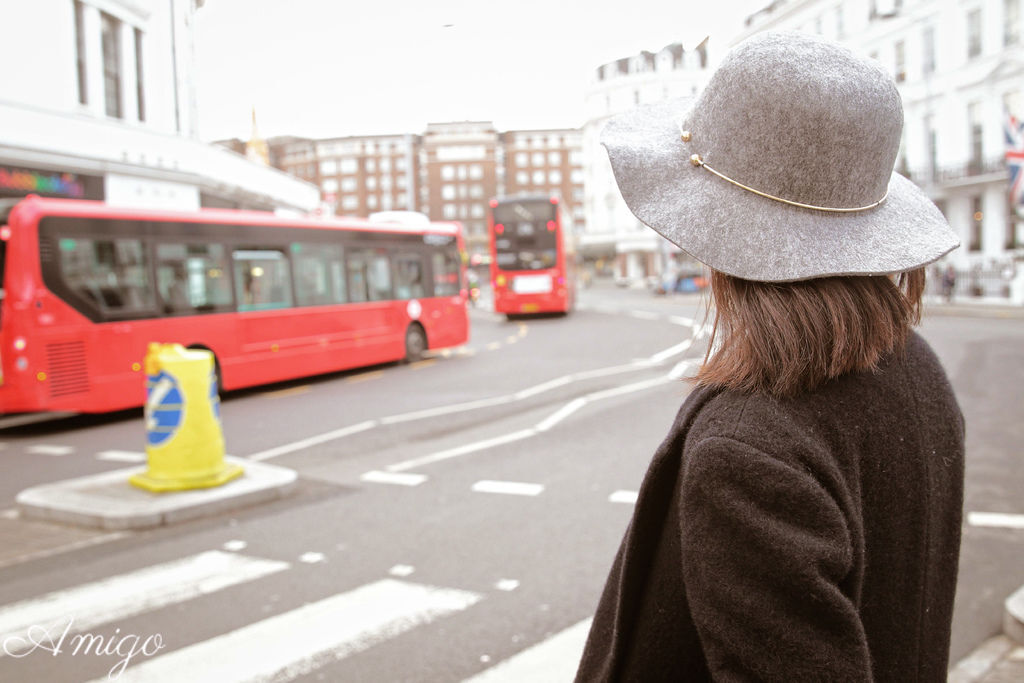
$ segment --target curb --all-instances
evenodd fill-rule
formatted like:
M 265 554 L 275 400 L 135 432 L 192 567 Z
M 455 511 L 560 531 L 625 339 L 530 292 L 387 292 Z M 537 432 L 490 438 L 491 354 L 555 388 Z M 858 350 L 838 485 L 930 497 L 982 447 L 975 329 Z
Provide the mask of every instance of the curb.
M 1019 645 L 1024 645 L 1024 585 L 1007 598 L 1004 604 L 1003 626 L 1005 634 Z

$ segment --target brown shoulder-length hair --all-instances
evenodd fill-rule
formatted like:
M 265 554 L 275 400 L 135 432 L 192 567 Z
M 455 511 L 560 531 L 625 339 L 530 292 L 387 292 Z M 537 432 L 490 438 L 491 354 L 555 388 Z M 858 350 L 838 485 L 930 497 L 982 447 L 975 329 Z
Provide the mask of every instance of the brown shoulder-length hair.
M 924 267 L 894 276 L 840 276 L 793 282 L 775 283 L 744 280 L 713 271 L 710 286 L 715 307 L 713 331 L 704 363 L 694 378 L 698 384 L 787 397 L 815 389 L 827 381 L 849 372 L 875 369 L 887 354 L 902 352 L 911 326 L 920 322 L 921 300 L 925 285 Z

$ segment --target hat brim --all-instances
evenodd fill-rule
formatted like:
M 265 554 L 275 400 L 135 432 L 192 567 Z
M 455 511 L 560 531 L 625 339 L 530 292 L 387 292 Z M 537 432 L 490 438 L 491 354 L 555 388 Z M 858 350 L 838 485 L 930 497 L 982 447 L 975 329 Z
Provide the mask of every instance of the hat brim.
M 931 263 L 960 245 L 959 240 L 937 207 L 913 182 L 893 172 L 886 201 L 874 208 L 846 214 L 801 208 L 756 195 L 690 163 L 690 155 L 680 137 L 680 122 L 687 120 L 695 98 L 684 98 L 643 106 L 610 119 L 600 137 L 607 150 L 616 182 L 627 206 L 639 220 L 709 267 L 738 278 L 761 281 L 791 281 L 838 275 L 878 275 L 902 272 Z

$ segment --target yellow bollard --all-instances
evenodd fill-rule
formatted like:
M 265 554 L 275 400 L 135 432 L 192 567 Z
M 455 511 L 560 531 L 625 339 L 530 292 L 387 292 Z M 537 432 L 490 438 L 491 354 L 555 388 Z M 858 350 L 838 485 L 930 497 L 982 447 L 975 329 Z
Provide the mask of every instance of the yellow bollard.
M 242 467 L 224 461 L 224 441 L 219 418 L 219 398 L 217 394 L 212 354 L 206 350 L 186 349 L 179 344 L 150 343 L 144 363 L 147 380 L 147 398 L 144 411 L 146 427 L 148 471 L 129 477 L 133 485 L 155 492 L 177 491 L 218 486 L 242 474 Z

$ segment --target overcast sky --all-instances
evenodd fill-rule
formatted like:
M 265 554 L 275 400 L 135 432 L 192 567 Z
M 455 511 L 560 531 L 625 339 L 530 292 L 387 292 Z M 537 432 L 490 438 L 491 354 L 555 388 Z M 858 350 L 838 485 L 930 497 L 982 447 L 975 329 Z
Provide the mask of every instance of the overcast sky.
M 584 90 L 598 65 L 645 50 L 656 51 L 676 41 L 691 49 L 707 35 L 720 36 L 718 49 L 737 32 L 744 17 L 767 4 L 767 0 L 319 0 L 208 0 L 195 17 L 198 101 L 201 139 L 249 138 L 253 105 L 261 135 L 324 137 L 371 134 L 421 133 L 429 121 L 492 120 L 499 130 L 582 126 Z

